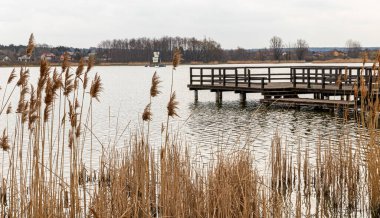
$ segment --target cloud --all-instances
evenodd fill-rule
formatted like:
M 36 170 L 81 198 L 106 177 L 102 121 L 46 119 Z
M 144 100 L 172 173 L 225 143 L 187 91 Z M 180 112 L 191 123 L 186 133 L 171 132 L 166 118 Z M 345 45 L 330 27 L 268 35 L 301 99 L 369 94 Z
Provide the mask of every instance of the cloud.
M 345 41 L 350 38 L 361 41 L 364 46 L 378 46 L 378 34 L 377 28 L 380 18 L 377 14 L 380 2 L 372 0 L 365 1 L 343 0 L 332 1 L 328 0 L 270 0 L 264 1 L 260 0 L 168 0 L 164 1 L 154 0 L 111 0 L 107 1 L 101 0 L 86 1 L 82 0 L 51 1 L 43 0 L 16 0 L 2 2 L 0 9 L 0 24 L 2 31 L 0 38 L 0 44 L 25 44 L 31 32 L 35 33 L 37 42 L 53 45 L 63 45 L 81 47 L 96 46 L 101 40 L 118 38 L 175 36 L 198 37 L 196 38 L 210 37 L 221 43 L 224 48 L 235 48 L 239 46 L 247 48 L 254 48 L 267 47 L 272 36 L 277 35 L 281 37 L 287 42 L 294 42 L 298 38 L 305 38 L 311 46 L 344 46 Z

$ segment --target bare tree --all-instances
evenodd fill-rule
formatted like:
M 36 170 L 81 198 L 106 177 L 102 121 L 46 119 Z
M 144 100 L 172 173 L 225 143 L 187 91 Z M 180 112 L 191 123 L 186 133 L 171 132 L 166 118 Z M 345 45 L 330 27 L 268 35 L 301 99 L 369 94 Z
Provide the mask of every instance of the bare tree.
M 309 50 L 309 46 L 307 42 L 306 41 L 302 39 L 298 39 L 295 45 L 295 52 L 298 60 L 304 60 L 306 55 L 307 54 Z
M 266 48 L 262 49 L 257 50 L 256 55 L 256 59 L 262 61 L 264 61 L 266 58 L 268 54 L 268 52 Z
M 270 39 L 270 48 L 272 52 L 274 59 L 279 61 L 283 52 L 283 43 L 281 38 L 277 36 L 275 36 Z
M 348 39 L 346 43 L 347 52 L 347 56 L 351 58 L 358 58 L 362 50 L 361 45 L 359 41 L 355 41 L 351 39 Z
M 290 42 L 289 44 L 288 42 L 288 45 L 286 45 L 282 56 L 288 61 L 291 60 L 293 55 L 292 56 L 293 52 L 293 47 Z

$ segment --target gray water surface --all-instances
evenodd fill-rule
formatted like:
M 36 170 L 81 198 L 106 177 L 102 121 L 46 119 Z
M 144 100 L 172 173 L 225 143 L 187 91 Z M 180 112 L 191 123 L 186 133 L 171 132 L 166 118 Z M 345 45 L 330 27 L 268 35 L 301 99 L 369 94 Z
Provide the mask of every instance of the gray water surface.
M 246 107 L 242 107 L 239 103 L 239 95 L 232 93 L 224 93 L 222 106 L 215 105 L 215 94 L 205 90 L 199 92 L 199 102 L 195 103 L 193 92 L 188 90 L 187 85 L 189 81 L 189 65 L 178 66 L 174 73 L 173 89 L 176 93 L 179 103 L 178 116 L 170 120 L 170 133 L 177 133 L 184 145 L 188 146 L 195 162 L 206 162 L 211 159 L 216 151 L 222 150 L 228 153 L 243 149 L 254 151 L 255 160 L 258 162 L 258 166 L 264 166 L 269 156 L 271 143 L 275 134 L 279 134 L 284 141 L 294 153 L 301 144 L 301 150 L 308 149 L 319 141 L 334 140 L 344 132 L 355 137 L 355 128 L 346 128 L 357 124 L 350 122 L 344 128 L 342 119 L 326 111 L 316 111 L 311 108 L 303 108 L 299 110 L 275 107 L 265 107 L 259 104 L 260 94 L 248 94 Z M 131 133 L 141 129 L 144 124 L 141 119 L 141 115 L 145 107 L 149 102 L 149 91 L 153 74 L 156 70 L 161 80 L 160 88 L 161 94 L 152 100 L 153 119 L 150 125 L 150 142 L 154 149 L 160 148 L 163 140 L 161 130 L 162 124 L 166 125 L 167 115 L 167 106 L 170 91 L 172 68 L 149 68 L 142 66 L 96 66 L 91 73 L 92 78 L 97 72 L 101 76 L 104 87 L 100 97 L 100 102 L 94 102 L 93 115 L 94 133 L 103 145 L 111 144 L 117 141 L 117 147 L 123 147 L 130 137 Z M 0 68 L 0 75 L 1 84 L 4 84 L 12 68 Z M 35 81 L 39 74 L 39 68 L 31 67 L 31 81 Z M 93 139 L 95 150 L 100 151 L 100 143 Z M 84 153 L 88 153 L 90 148 L 86 147 Z M 83 157 L 88 159 L 88 154 Z

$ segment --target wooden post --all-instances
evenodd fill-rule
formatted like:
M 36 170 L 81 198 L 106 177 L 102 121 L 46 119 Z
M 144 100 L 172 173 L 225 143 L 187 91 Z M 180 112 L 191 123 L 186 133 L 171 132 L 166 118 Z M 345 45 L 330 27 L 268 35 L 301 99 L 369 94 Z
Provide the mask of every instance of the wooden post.
M 226 86 L 226 69 L 223 69 L 223 86 Z
M 261 78 L 261 89 L 264 89 L 264 84 L 265 86 L 264 82 L 264 78 Z
M 307 88 L 311 88 L 310 77 L 310 69 L 311 68 L 307 69 Z
M 222 91 L 219 91 L 219 90 L 215 92 L 216 94 L 216 102 L 217 104 L 221 104 L 222 102 Z
M 357 85 L 359 89 L 360 87 L 360 82 L 361 84 L 360 77 L 360 68 L 358 68 L 357 71 Z
M 325 73 L 325 69 L 322 69 L 322 89 L 325 89 L 325 81 L 326 83 L 325 79 L 326 81 Z
M 346 85 L 349 84 L 348 77 L 348 69 L 346 66 L 344 69 L 344 75 L 342 75 L 342 80 L 344 80 L 344 84 Z M 346 72 L 347 74 L 347 78 L 345 78 L 346 76 Z
M 203 85 L 203 68 L 201 68 L 200 71 L 200 85 Z
M 351 79 L 352 75 L 352 70 L 350 67 L 349 72 L 348 78 L 349 82 L 350 86 L 352 83 L 352 77 Z
M 235 68 L 235 87 L 238 87 L 238 70 L 239 69 Z
M 296 69 L 291 68 L 291 70 L 293 74 L 293 88 L 296 88 L 297 79 L 296 74 Z
M 302 72 L 302 83 L 306 82 L 305 81 L 305 70 L 303 67 Z
M 194 101 L 197 102 L 198 102 L 198 90 L 194 90 Z
M 247 69 L 248 68 L 244 67 L 244 82 L 247 82 Z
M 214 85 L 214 69 L 212 69 L 211 72 L 211 85 Z
M 329 74 L 329 83 L 332 84 L 332 68 L 330 68 L 329 71 L 330 71 Z
M 238 95 L 240 95 L 240 102 L 243 106 L 246 102 L 246 93 L 242 92 Z
M 251 69 L 248 69 L 248 87 L 251 87 Z
M 317 85 L 318 81 L 318 69 L 317 68 L 313 69 L 315 70 L 315 82 Z
M 193 83 L 193 69 L 194 68 L 190 67 L 190 85 L 194 84 Z
M 271 81 L 271 69 L 272 68 L 268 67 L 268 83 L 272 82 Z
M 220 68 L 219 68 L 218 72 L 219 70 L 218 75 L 219 73 L 218 85 L 222 84 L 221 83 L 222 77 L 221 70 Z

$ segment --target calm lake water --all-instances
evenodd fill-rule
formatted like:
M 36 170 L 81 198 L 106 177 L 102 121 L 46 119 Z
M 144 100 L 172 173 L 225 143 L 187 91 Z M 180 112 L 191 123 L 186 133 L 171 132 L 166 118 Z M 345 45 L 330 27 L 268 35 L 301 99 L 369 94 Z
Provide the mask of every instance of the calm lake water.
M 179 102 L 178 117 L 171 119 L 170 127 L 182 140 L 190 149 L 194 163 L 202 164 L 209 162 L 216 150 L 223 150 L 227 153 L 243 149 L 253 150 L 259 168 L 264 166 L 269 154 L 271 142 L 274 135 L 278 133 L 294 152 L 300 143 L 303 150 L 315 145 L 318 140 L 326 141 L 330 139 L 334 140 L 344 131 L 354 136 L 354 128 L 342 128 L 343 121 L 335 115 L 325 111 L 315 111 L 310 108 L 303 108 L 299 110 L 284 108 L 266 108 L 259 104 L 260 94 L 248 94 L 246 107 L 239 106 L 239 95 L 226 92 L 223 96 L 223 105 L 220 107 L 215 104 L 215 94 L 208 91 L 199 91 L 199 103 L 194 103 L 194 93 L 186 88 L 189 81 L 189 66 L 185 65 L 178 67 L 174 74 L 174 88 Z M 141 66 L 96 66 L 92 71 L 90 76 L 100 73 L 104 86 L 104 90 L 101 94 L 100 101 L 94 104 L 94 132 L 103 145 L 111 144 L 117 141 L 118 147 L 123 147 L 130 137 L 131 133 L 142 128 L 141 115 L 145 107 L 149 102 L 149 91 L 153 74 L 156 70 L 162 82 L 160 88 L 161 94 L 153 100 L 152 105 L 153 119 L 151 123 L 150 142 L 155 149 L 160 148 L 162 142 L 161 127 L 164 122 L 166 126 L 167 111 L 166 107 L 169 98 L 172 68 L 148 68 Z M 0 80 L 3 85 L 11 70 L 11 68 L 0 68 Z M 40 69 L 32 67 L 31 72 L 31 80 L 36 80 Z M 98 152 L 100 147 L 99 142 L 94 142 L 94 147 Z M 355 127 L 353 121 L 344 127 Z

